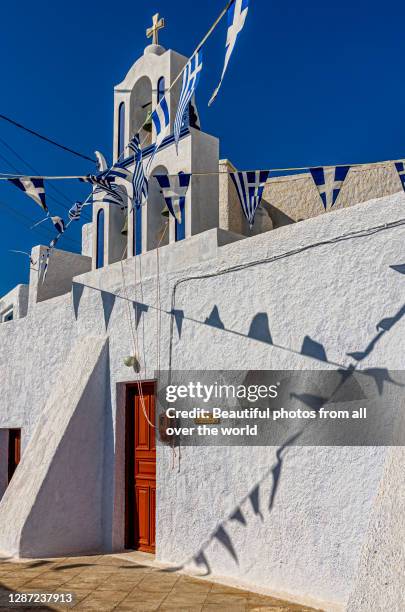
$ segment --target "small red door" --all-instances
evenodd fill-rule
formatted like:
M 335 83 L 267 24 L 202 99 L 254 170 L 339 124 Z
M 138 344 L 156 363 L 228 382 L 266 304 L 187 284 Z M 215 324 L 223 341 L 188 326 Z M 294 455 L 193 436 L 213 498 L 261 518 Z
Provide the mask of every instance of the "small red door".
M 21 429 L 9 429 L 8 450 L 8 481 L 9 483 L 20 461 L 21 451 Z
M 155 384 L 151 382 L 129 387 L 127 393 L 126 422 L 126 476 L 127 480 L 126 519 L 126 547 L 147 552 L 155 552 L 156 491 L 156 471 L 155 420 Z

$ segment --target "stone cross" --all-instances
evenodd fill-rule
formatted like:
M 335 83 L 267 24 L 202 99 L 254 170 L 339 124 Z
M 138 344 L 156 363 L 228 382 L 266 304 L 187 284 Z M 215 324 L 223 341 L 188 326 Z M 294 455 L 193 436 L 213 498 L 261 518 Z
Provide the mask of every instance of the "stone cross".
M 158 31 L 163 28 L 164 28 L 165 24 L 164 18 L 159 19 L 159 13 L 158 13 L 153 16 L 152 21 L 153 22 L 152 27 L 151 27 L 146 30 L 146 34 L 147 38 L 149 38 L 153 37 L 152 41 L 154 45 L 155 44 L 158 45 Z

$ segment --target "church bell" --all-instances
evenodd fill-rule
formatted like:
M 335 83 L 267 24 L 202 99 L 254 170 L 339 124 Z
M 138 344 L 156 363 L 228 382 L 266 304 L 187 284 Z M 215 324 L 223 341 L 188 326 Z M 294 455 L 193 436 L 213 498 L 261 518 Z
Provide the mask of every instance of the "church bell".
M 153 111 L 149 110 L 144 123 L 142 127 L 143 127 L 143 130 L 149 133 L 153 132 L 152 131 L 152 112 Z
M 121 234 L 124 235 L 128 235 L 128 217 L 129 216 L 125 215 L 125 219 L 123 227 L 121 231 Z
M 163 210 L 162 209 L 161 215 L 162 217 L 169 218 L 170 213 L 168 208 L 166 204 Z

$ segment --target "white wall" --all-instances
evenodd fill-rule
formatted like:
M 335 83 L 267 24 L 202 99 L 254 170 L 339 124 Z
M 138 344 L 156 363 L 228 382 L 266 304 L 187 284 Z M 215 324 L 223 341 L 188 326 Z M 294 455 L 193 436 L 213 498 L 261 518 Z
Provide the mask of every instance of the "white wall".
M 76 275 L 81 274 L 91 269 L 92 262 L 90 257 L 57 249 L 54 249 L 50 258 L 49 258 L 46 276 L 42 273 L 38 273 L 39 264 L 30 270 L 29 297 L 29 309 L 36 303 L 44 301 L 70 292 L 72 283 L 72 278 Z M 46 255 L 48 247 L 38 245 L 32 249 L 32 259 L 37 262 L 42 262 L 44 257 L 46 262 Z
M 404 602 L 405 530 L 404 518 L 405 514 L 405 473 L 404 469 L 405 457 L 405 447 L 399 446 L 391 449 L 387 459 L 384 474 L 371 516 L 368 536 L 365 540 L 359 566 L 358 575 L 348 605 L 348 612 L 384 612 L 388 610 L 402 610 Z M 402 428 L 405 423 L 404 418 Z
M 333 367 L 300 354 L 305 335 L 323 344 L 329 360 L 347 367 L 353 360 L 347 353 L 364 349 L 376 335 L 376 324 L 385 317 L 394 316 L 402 307 L 404 277 L 389 266 L 404 263 L 403 226 L 383 227 L 388 223 L 404 219 L 405 194 L 401 193 L 219 247 L 226 235 L 213 230 L 159 250 L 161 309 L 170 312 L 172 291 L 175 281 L 274 257 L 278 259 L 219 276 L 182 282 L 176 292 L 176 307 L 185 311 L 181 339 L 174 324 L 172 366 L 176 369 L 319 369 Z M 238 559 L 237 564 L 219 543 L 211 542 L 205 551 L 213 576 L 228 576 L 258 588 L 265 588 L 301 600 L 345 604 L 354 586 L 361 548 L 368 534 L 368 517 L 377 493 L 386 453 L 385 448 L 287 448 L 275 504 L 269 513 L 270 471 L 275 462 L 275 448 L 234 448 L 182 449 L 181 463 L 173 471 L 171 449 L 158 450 L 157 555 L 159 559 L 184 565 L 199 552 L 215 529 L 259 482 L 262 519 L 246 505 L 247 528 L 234 523 L 230 534 Z M 123 365 L 123 357 L 133 352 L 126 301 L 110 294 L 125 296 L 120 262 L 106 269 L 90 272 L 74 280 L 83 286 L 79 307 L 76 288 L 76 320 L 69 295 L 37 304 L 28 318 L 0 328 L 0 366 L 6 367 L 0 403 L 0 428 L 17 415 L 30 434 L 75 337 L 109 334 L 110 391 L 105 398 L 106 422 L 104 457 L 104 532 L 106 549 L 123 546 L 123 495 L 122 428 L 115 429 L 116 383 L 135 380 L 134 372 Z M 153 251 L 124 264 L 128 296 L 149 306 L 138 327 L 138 347 L 144 380 L 152 378 L 157 364 L 157 252 Z M 380 337 L 361 367 L 402 368 L 405 319 L 399 318 L 394 327 Z M 274 345 L 248 338 L 252 318 L 259 313 L 266 313 Z M 161 313 L 160 361 L 162 369 L 168 368 L 170 315 Z M 216 306 L 225 331 L 204 323 Z M 339 242 L 332 240 L 352 232 L 359 233 Z M 290 253 L 302 247 L 301 253 Z
M 105 387 L 108 383 L 107 368 L 107 343 L 105 338 L 86 337 L 79 340 L 71 351 L 57 383 L 53 387 L 40 418 L 13 477 L 0 504 L 0 549 L 11 555 L 24 557 L 57 556 L 99 550 L 102 546 L 102 515 L 104 432 L 104 407 Z
M 92 257 L 93 253 L 93 223 L 89 222 L 82 226 L 82 245 L 81 254 L 88 257 Z
M 4 296 L 0 300 L 0 322 L 3 315 L 10 307 L 13 307 L 13 320 L 18 319 L 26 316 L 28 307 L 28 285 L 23 284 L 19 284 Z

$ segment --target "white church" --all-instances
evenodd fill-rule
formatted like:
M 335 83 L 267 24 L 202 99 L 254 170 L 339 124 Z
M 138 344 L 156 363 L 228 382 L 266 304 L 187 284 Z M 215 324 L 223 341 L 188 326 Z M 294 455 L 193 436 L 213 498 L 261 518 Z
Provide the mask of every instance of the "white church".
M 134 211 L 99 202 L 93 205 L 93 221 L 83 226 L 81 254 L 55 249 L 44 282 L 36 267 L 47 247 L 40 244 L 33 249 L 29 285 L 19 284 L 0 300 L 0 553 L 6 557 L 35 558 L 140 550 L 171 566 L 326 610 L 375 611 L 402 611 L 401 589 L 404 573 L 405 499 L 404 446 L 217 446 L 173 448 L 170 444 L 155 444 L 156 373 L 169 370 L 326 370 L 351 367 L 402 370 L 405 321 L 402 315 L 405 276 L 391 267 L 405 264 L 404 227 L 405 196 L 395 169 L 388 162 L 351 169 L 335 208 L 325 212 L 309 173 L 268 179 L 253 229 L 249 228 L 228 173 L 236 170 L 229 159 L 220 159 L 218 139 L 199 125 L 197 101 L 191 103 L 176 154 L 172 127 L 182 82 L 171 86 L 188 59 L 158 44 L 156 37 L 114 90 L 113 159 L 123 167 L 133 168 L 134 161 L 125 147 L 141 125 L 144 163 L 148 163 L 156 136 L 149 115 L 166 91 L 170 111 L 170 133 L 154 157 L 150 175 L 192 173 L 190 186 L 182 206 L 181 222 L 169 215 L 157 181 L 150 180 L 148 203 Z M 275 465 L 279 471 L 277 493 L 269 509 Z M 396 323 L 379 332 L 377 326 L 385 317 L 393 317 Z M 324 352 L 303 350 L 309 341 Z M 365 355 L 354 364 L 352 355 L 361 352 Z

